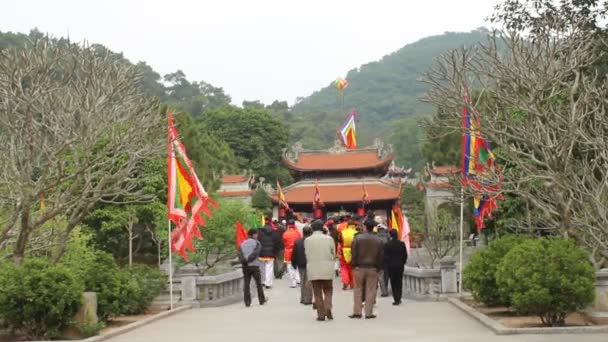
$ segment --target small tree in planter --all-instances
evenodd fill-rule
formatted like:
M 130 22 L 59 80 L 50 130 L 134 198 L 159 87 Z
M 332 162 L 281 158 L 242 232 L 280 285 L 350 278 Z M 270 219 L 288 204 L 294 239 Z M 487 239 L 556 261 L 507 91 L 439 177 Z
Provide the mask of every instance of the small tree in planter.
M 496 276 L 496 280 L 501 292 L 507 294 L 514 310 L 521 314 L 533 314 L 539 316 L 544 326 L 560 326 L 565 324 L 565 318 L 568 314 L 584 308 L 593 301 L 595 292 L 594 281 L 594 268 L 590 263 L 588 254 L 568 239 L 542 239 L 525 241 L 508 252 L 498 266 Z

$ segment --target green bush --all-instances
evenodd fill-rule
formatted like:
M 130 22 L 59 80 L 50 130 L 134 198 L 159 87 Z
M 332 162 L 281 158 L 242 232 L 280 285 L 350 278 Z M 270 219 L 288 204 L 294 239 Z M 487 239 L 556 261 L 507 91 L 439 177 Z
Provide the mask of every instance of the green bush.
M 68 326 L 72 321 L 81 304 L 83 286 L 69 269 L 61 265 L 56 265 L 45 259 L 29 259 L 21 266 L 17 266 L 7 263 L 0 266 L 0 320 L 10 328 L 24 334 L 30 339 L 46 339 L 58 337 L 62 330 Z
M 167 282 L 167 278 L 165 274 L 154 268 L 145 265 L 135 264 L 129 268 L 125 268 L 122 273 L 123 281 L 124 298 L 121 313 L 128 314 L 141 314 L 147 309 L 155 298 L 165 289 Z
M 584 308 L 594 300 L 595 286 L 594 268 L 590 263 L 586 252 L 568 239 L 544 239 L 525 241 L 508 252 L 498 266 L 496 277 L 497 285 L 508 295 L 513 308 L 517 313 L 538 315 L 545 326 L 556 326 L 563 325 L 567 314 Z
M 503 258 L 510 250 L 524 241 L 524 237 L 513 235 L 507 235 L 491 242 L 488 247 L 475 253 L 463 271 L 463 286 L 470 291 L 475 299 L 487 305 L 492 306 L 500 305 L 509 306 L 509 297 L 505 294 L 501 292 L 496 282 L 496 273 L 497 267 Z
M 100 320 L 107 321 L 112 317 L 120 314 L 123 297 L 125 279 L 121 274 L 121 272 L 112 255 L 108 253 L 96 250 L 89 250 L 71 254 L 66 254 L 63 262 L 76 273 L 83 282 L 86 291 L 96 292 L 98 308 L 97 312 Z

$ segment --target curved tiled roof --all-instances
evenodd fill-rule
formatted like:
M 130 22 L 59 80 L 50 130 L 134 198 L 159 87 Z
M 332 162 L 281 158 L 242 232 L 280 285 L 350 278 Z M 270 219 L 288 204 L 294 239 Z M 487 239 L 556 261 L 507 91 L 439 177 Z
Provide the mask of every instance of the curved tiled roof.
M 321 198 L 324 203 L 348 203 L 361 202 L 363 197 L 363 183 L 348 183 L 344 184 L 319 184 Z M 288 204 L 305 204 L 312 203 L 315 186 L 313 182 L 309 184 L 300 184 L 293 187 L 284 189 L 284 193 Z M 399 188 L 385 183 L 376 182 L 366 184 L 365 188 L 369 196 L 369 201 L 388 200 L 396 200 L 399 196 Z M 275 203 L 277 200 L 276 196 L 272 196 Z
M 228 183 L 241 183 L 246 182 L 249 180 L 249 176 L 243 175 L 224 175 L 221 180 L 221 182 L 225 184 Z
M 460 167 L 452 166 L 439 166 L 430 170 L 430 173 L 436 175 L 447 175 L 456 174 L 461 172 L 461 168 Z
M 253 192 L 253 190 L 247 190 L 245 191 L 221 191 L 217 193 L 219 196 L 226 197 L 235 197 L 250 196 Z
M 393 159 L 393 155 L 390 154 L 383 158 L 379 157 L 377 150 L 371 151 L 348 151 L 344 153 L 334 154 L 327 152 L 303 152 L 298 155 L 297 161 L 293 162 L 286 160 L 284 162 L 288 168 L 298 171 L 326 171 L 349 170 L 358 170 L 388 166 Z

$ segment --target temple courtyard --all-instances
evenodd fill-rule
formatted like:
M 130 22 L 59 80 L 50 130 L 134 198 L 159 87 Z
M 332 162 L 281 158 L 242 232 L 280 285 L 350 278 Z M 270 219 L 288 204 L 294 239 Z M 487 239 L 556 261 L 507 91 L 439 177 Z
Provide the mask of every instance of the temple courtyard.
M 417 341 L 424 342 L 485 342 L 489 341 L 538 342 L 564 342 L 568 341 L 587 342 L 607 342 L 607 334 L 557 335 L 524 335 L 498 336 L 482 325 L 447 302 L 428 302 L 407 300 L 399 307 L 392 306 L 390 298 L 378 298 L 377 309 L 378 318 L 373 320 L 352 320 L 347 317 L 352 311 L 352 291 L 343 291 L 336 288 L 334 295 L 334 321 L 318 322 L 314 320 L 315 314 L 310 306 L 299 305 L 299 289 L 290 289 L 285 279 L 276 282 L 274 288 L 266 292 L 270 302 L 262 308 L 255 303 L 248 309 L 242 303 L 215 308 L 192 309 L 152 323 L 148 325 L 108 340 L 114 342 L 127 342 L 140 341 L 144 342 L 189 341 L 234 342 L 240 341 L 255 342 L 354 342 L 362 341 L 383 342 Z

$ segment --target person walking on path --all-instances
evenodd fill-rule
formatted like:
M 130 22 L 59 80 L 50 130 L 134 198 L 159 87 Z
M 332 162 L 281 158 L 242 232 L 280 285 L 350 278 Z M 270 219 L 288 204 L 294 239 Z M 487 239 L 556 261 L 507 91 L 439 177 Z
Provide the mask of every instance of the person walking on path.
M 261 228 L 258 234 L 258 238 L 261 245 L 260 259 L 261 261 L 261 269 L 263 277 L 263 282 L 266 288 L 268 289 L 272 287 L 275 275 L 274 272 L 274 261 L 279 252 L 281 242 L 279 241 L 280 237 L 275 232 L 270 224 L 268 224 Z
M 244 302 L 248 308 L 251 304 L 251 279 L 253 278 L 256 286 L 260 305 L 265 305 L 266 300 L 261 279 L 260 267 L 261 263 L 259 259 L 261 248 L 261 243 L 257 240 L 258 234 L 257 229 L 253 228 L 248 231 L 248 238 L 240 246 L 238 252 L 238 258 L 241 263 L 244 277 Z
M 390 236 L 391 240 L 384 246 L 384 256 L 386 268 L 387 268 L 394 300 L 393 305 L 400 305 L 402 298 L 402 291 L 403 281 L 404 265 L 406 264 L 408 256 L 406 246 L 404 242 L 399 240 L 397 230 L 390 230 Z
M 388 287 L 389 281 L 389 276 L 387 266 L 384 262 L 383 267 L 380 271 L 378 276 L 379 278 L 379 286 L 381 294 L 381 297 L 389 297 Z M 383 225 L 378 223 L 377 227 L 377 231 L 376 235 L 382 242 L 384 246 L 390 241 L 389 230 Z M 373 221 L 377 223 L 376 219 Z
M 375 222 L 372 220 L 366 220 L 364 224 L 364 231 L 356 236 L 352 245 L 352 262 L 355 288 L 354 289 L 354 298 L 353 313 L 349 318 L 362 318 L 363 300 L 365 303 L 365 315 L 366 319 L 372 319 L 377 317 L 373 313 L 373 308 L 377 292 L 378 282 L 378 273 L 382 269 L 384 261 L 383 245 L 381 240 L 372 233 L 374 228 Z M 363 298 L 363 289 L 365 289 L 365 298 Z
M 323 222 L 319 220 L 314 220 L 311 225 L 313 233 L 310 237 L 306 238 L 304 242 L 307 265 L 307 277 L 312 283 L 315 307 L 317 311 L 317 321 L 333 320 L 332 309 L 333 282 L 334 272 L 334 262 L 336 253 L 333 239 L 329 236 L 323 234 L 324 227 Z
M 295 244 L 293 254 L 291 261 L 293 267 L 297 269 L 300 277 L 300 289 L 301 287 L 300 303 L 306 305 L 311 305 L 313 296 L 312 283 L 308 280 L 307 271 L 307 262 L 305 252 L 305 240 L 312 235 L 312 228 L 308 225 L 303 228 L 303 237 L 296 241 Z
M 284 263 L 286 264 L 291 283 L 290 286 L 292 288 L 296 288 L 300 283 L 300 276 L 294 267 L 292 263 L 292 257 L 294 252 L 294 248 L 296 241 L 303 237 L 297 228 L 296 228 L 294 220 L 291 219 L 288 224 L 288 230 L 284 233 L 282 238 L 284 247 Z

